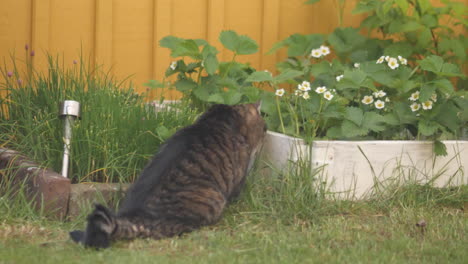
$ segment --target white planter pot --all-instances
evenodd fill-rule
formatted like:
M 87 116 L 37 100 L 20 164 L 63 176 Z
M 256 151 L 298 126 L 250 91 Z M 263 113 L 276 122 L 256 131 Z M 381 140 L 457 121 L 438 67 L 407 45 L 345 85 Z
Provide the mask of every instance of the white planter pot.
M 312 147 L 311 168 L 316 169 L 321 167 L 317 176 L 328 185 L 329 189 L 337 198 L 356 199 L 362 199 L 378 186 L 382 188 L 397 181 L 401 184 L 410 181 L 414 183 L 431 183 L 436 187 L 456 186 L 468 183 L 468 176 L 465 170 L 468 166 L 468 140 L 459 141 L 443 141 L 447 148 L 448 156 L 434 156 L 432 142 L 428 141 L 314 141 Z M 269 131 L 267 134 L 261 156 L 263 161 L 274 171 L 284 171 L 288 165 L 288 161 L 296 162 L 301 159 L 307 162 L 309 154 L 309 147 L 300 139 Z

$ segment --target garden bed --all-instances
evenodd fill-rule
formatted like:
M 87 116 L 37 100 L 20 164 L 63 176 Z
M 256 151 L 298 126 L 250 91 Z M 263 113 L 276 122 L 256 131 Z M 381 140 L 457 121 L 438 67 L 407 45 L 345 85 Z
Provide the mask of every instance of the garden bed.
M 262 160 L 268 164 L 271 173 L 285 171 L 291 162 L 305 161 L 310 162 L 311 168 L 317 170 L 316 176 L 321 182 L 325 182 L 330 191 L 338 197 L 349 199 L 363 199 L 372 192 L 381 191 L 391 185 L 410 183 L 430 184 L 436 187 L 448 187 L 457 186 L 468 183 L 468 177 L 465 173 L 465 168 L 468 163 L 468 140 L 452 141 L 443 141 L 447 148 L 447 156 L 435 156 L 433 152 L 433 143 L 428 141 L 322 141 L 318 140 L 313 142 L 311 151 L 304 141 L 300 139 L 269 131 L 266 138 L 262 153 Z M 311 152 L 312 157 L 308 159 Z

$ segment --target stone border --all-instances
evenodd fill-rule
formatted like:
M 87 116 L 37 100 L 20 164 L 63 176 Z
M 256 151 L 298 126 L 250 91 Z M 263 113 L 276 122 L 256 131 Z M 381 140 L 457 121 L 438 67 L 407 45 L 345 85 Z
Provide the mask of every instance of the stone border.
M 67 213 L 69 196 L 70 196 L 71 186 L 70 180 L 47 168 L 42 168 L 36 163 L 20 153 L 16 151 L 0 148 L 0 169 L 15 169 L 15 174 L 10 184 L 13 188 L 13 192 L 17 192 L 24 182 L 26 188 L 25 190 L 28 197 L 34 201 L 34 205 L 36 209 L 40 209 L 42 204 L 45 212 L 54 216 L 54 218 L 64 219 Z
M 48 168 L 42 168 L 35 162 L 17 151 L 0 148 L 0 170 L 5 169 L 11 169 L 15 171 L 11 183 L 13 195 L 19 191 L 24 185 L 27 197 L 33 201 L 33 205 L 37 210 L 42 209 L 46 215 L 54 219 L 62 220 L 75 218 L 82 215 L 82 210 L 87 208 L 93 203 L 98 202 L 113 206 L 122 196 L 128 188 L 129 184 L 123 184 L 89 183 L 71 184 L 70 179 L 64 177 L 60 174 Z M 4 191 L 0 189 L 0 193 Z

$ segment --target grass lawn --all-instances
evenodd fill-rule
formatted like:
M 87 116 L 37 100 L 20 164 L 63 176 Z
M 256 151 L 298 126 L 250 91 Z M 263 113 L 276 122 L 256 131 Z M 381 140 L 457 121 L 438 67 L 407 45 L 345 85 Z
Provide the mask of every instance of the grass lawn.
M 467 240 L 468 228 L 468 188 L 464 187 L 443 194 L 430 189 L 415 187 L 398 195 L 393 195 L 391 199 L 360 202 L 331 201 L 317 198 L 299 199 L 286 195 L 290 191 L 272 181 L 255 177 L 239 201 L 231 206 L 219 224 L 176 238 L 155 241 L 149 240 L 121 241 L 116 243 L 109 249 L 99 251 L 89 250 L 71 242 L 68 237 L 68 230 L 83 228 L 85 219 L 81 219 L 70 222 L 60 222 L 48 220 L 39 214 L 31 211 L 28 204 L 20 198 L 9 200 L 5 197 L 0 198 L 0 263 L 210 263 L 465 263 L 468 259 Z M 294 188 L 302 190 L 297 183 Z M 425 227 L 421 226 L 423 220 Z

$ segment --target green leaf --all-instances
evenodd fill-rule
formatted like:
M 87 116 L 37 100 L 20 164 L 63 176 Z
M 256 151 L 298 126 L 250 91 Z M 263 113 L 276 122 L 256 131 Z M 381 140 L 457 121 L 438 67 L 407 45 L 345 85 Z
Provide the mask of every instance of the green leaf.
M 242 87 L 242 92 L 248 99 L 247 103 L 248 102 L 256 102 L 260 100 L 261 93 L 262 93 L 260 89 L 256 87 L 250 86 L 246 86 L 248 87 Z M 263 105 L 263 102 L 262 103 Z
M 462 124 L 458 114 L 460 110 L 452 101 L 448 101 L 441 105 L 439 111 L 438 109 L 438 114 L 435 118 L 436 121 L 440 124 L 444 126 L 451 132 L 455 134 L 457 134 L 458 131 Z
M 463 73 L 462 75 L 457 65 L 450 63 L 443 63 L 441 71 L 442 75 L 447 76 L 456 76 L 463 77 Z
M 437 79 L 433 81 L 432 82 L 442 94 L 451 94 L 454 92 L 454 88 L 452 83 L 447 79 Z
M 352 82 L 358 86 L 360 86 L 365 80 L 367 76 L 367 74 L 363 71 L 359 69 L 355 69 L 353 70 L 345 70 L 344 74 L 344 78 L 351 80 Z
M 436 88 L 434 85 L 426 84 L 424 85 L 423 85 L 421 89 L 420 94 L 419 100 L 422 102 L 428 101 L 435 92 Z
M 231 89 L 225 93 L 224 94 L 224 103 L 229 105 L 233 105 L 237 104 L 241 101 L 242 97 L 242 94 L 234 90 Z
M 347 107 L 346 110 L 345 118 L 348 120 L 352 121 L 355 124 L 360 127 L 362 124 L 364 117 L 363 111 L 359 108 L 355 107 Z
M 421 19 L 421 23 L 425 26 L 429 28 L 433 28 L 437 27 L 438 23 L 437 19 L 434 15 L 426 14 L 424 15 L 423 15 Z
M 418 60 L 419 66 L 420 64 L 421 69 L 437 73 L 441 71 L 443 63 L 444 63 L 443 59 L 441 57 L 434 55 L 430 55 L 422 60 Z
M 258 46 L 258 45 L 254 40 L 247 36 L 243 35 L 242 34 L 239 38 L 239 45 L 236 51 L 238 55 L 244 55 L 253 54 L 257 52 L 259 47 Z
M 421 120 L 418 124 L 418 132 L 425 136 L 431 136 L 435 134 L 439 128 L 439 126 L 436 122 L 428 120 Z
M 175 85 L 177 90 L 182 92 L 186 92 L 192 90 L 197 87 L 197 83 L 190 79 L 181 79 L 177 81 L 176 80 Z
M 219 38 L 220 42 L 228 49 L 240 55 L 245 55 L 252 54 L 258 51 L 258 45 L 254 40 L 247 36 L 243 35 L 238 35 L 235 31 L 229 30 L 227 31 L 221 31 Z
M 219 65 L 216 55 L 210 54 L 204 59 L 204 66 L 206 71 L 209 75 L 213 75 L 216 71 L 217 70 Z
M 265 54 L 270 55 L 277 51 L 277 50 L 286 46 L 286 41 L 284 40 L 277 42 L 273 45 L 273 47 Z
M 367 135 L 368 131 L 368 129 L 359 127 L 354 123 L 348 120 L 344 120 L 341 127 L 341 134 L 345 137 L 350 138 L 358 136 L 362 136 Z
M 335 139 L 343 137 L 342 132 L 342 128 L 339 126 L 334 126 L 329 128 L 326 133 L 326 136 L 331 139 Z
M 434 144 L 433 147 L 434 152 L 436 155 L 437 156 L 447 156 L 447 150 L 446 145 L 442 142 L 438 140 L 435 140 L 433 144 Z
M 422 50 L 426 50 L 428 46 L 430 46 L 432 42 L 432 35 L 431 30 L 427 28 L 423 28 L 417 38 L 417 46 Z
M 396 102 L 394 105 L 394 112 L 399 121 L 399 124 L 414 124 L 417 120 L 416 116 L 415 115 L 411 110 L 409 104 L 400 102 Z
M 223 46 L 230 50 L 234 52 L 236 52 L 237 49 L 239 44 L 239 37 L 237 33 L 231 30 L 227 30 L 229 31 L 222 31 L 220 34 L 219 39 Z
M 395 0 L 395 2 L 403 12 L 404 13 L 406 13 L 409 7 L 409 4 L 407 0 Z
M 171 49 L 171 50 L 175 48 L 179 43 L 183 42 L 183 39 L 173 36 L 167 36 L 163 38 L 159 41 L 160 46 L 163 47 Z
M 332 33 L 328 36 L 328 41 L 334 48 L 338 53 L 344 53 L 349 52 L 357 47 L 365 41 L 365 38 L 359 33 L 358 29 L 349 27 L 347 28 L 338 28 Z
M 444 63 L 443 59 L 440 56 L 432 55 L 418 61 L 419 65 L 420 65 L 421 69 L 433 72 L 439 75 L 448 76 L 463 76 L 465 75 L 461 74 L 459 68 L 454 64 L 448 63 Z
M 172 135 L 171 131 L 164 126 L 162 125 L 156 128 L 156 134 L 163 140 L 167 139 L 168 138 Z
M 181 42 L 172 49 L 171 56 L 174 57 L 178 57 L 187 56 L 197 60 L 201 59 L 201 54 L 199 50 L 199 48 L 197 44 L 194 40 L 189 39 Z
M 225 103 L 225 101 L 223 95 L 220 93 L 217 93 L 209 95 L 207 99 L 205 99 L 209 102 L 221 104 Z
M 401 56 L 407 58 L 413 53 L 413 47 L 409 43 L 403 42 L 398 42 L 390 45 L 385 48 L 384 53 L 385 54 L 389 56 L 394 57 Z
M 293 80 L 295 78 L 303 75 L 303 71 L 291 70 L 288 69 L 283 72 L 275 77 L 273 79 L 274 82 L 279 83 L 289 80 Z
M 244 81 L 249 82 L 257 82 L 272 81 L 273 79 L 272 74 L 269 72 L 261 71 L 257 71 L 253 73 Z
M 374 112 L 366 112 L 365 114 L 364 112 L 363 123 L 363 127 L 375 132 L 380 132 L 385 130 L 386 126 L 382 116 Z
M 214 55 L 216 56 L 219 52 L 215 47 L 208 44 L 206 44 L 202 50 L 202 52 L 201 53 L 203 58 L 205 59 L 210 55 Z
M 280 48 L 284 47 L 288 47 L 288 57 L 306 56 L 313 48 L 317 48 L 324 43 L 324 37 L 320 34 L 311 34 L 307 35 L 301 34 L 293 34 L 287 38 L 275 44 L 274 45 L 267 54 L 271 54 Z
M 324 60 L 325 61 L 318 62 L 320 63 L 312 64 L 310 67 L 310 71 L 312 75 L 317 76 L 321 75 L 322 74 L 332 72 L 332 70 L 329 62 Z
M 357 14 L 366 13 L 375 10 L 376 6 L 375 2 L 367 2 L 359 1 L 356 6 L 354 10 L 353 8 L 352 14 Z M 370 17 L 372 17 L 371 15 Z
M 395 113 L 390 113 L 383 116 L 382 121 L 389 125 L 394 126 L 395 126 L 399 125 L 399 121 L 398 118 Z
M 405 23 L 404 23 L 400 29 L 399 32 L 409 32 L 418 30 L 422 27 L 421 24 L 415 21 L 409 21 Z

